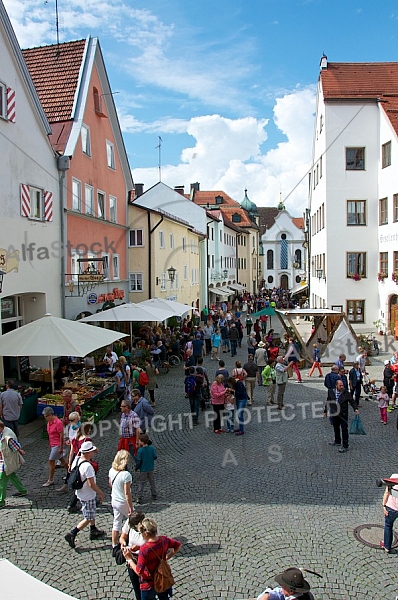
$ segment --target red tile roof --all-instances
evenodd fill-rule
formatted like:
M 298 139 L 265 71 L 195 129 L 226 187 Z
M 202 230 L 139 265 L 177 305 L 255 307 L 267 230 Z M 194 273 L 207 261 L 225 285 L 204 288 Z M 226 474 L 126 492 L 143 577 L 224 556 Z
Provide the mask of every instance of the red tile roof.
M 86 39 L 65 43 L 28 49 L 22 51 L 30 73 L 49 122 L 53 123 L 70 120 L 72 115 L 72 109 L 85 47 Z
M 228 224 L 232 224 L 236 227 L 253 227 L 253 224 L 248 215 L 246 211 L 238 206 L 237 207 L 225 206 L 221 205 L 221 212 L 225 220 L 229 222 Z M 240 222 L 233 222 L 232 216 L 237 213 L 241 216 Z
M 195 191 L 193 200 L 195 204 L 201 205 L 205 205 L 207 204 L 212 205 L 216 205 L 220 206 L 225 205 L 240 207 L 240 204 L 234 200 L 227 194 L 223 191 Z M 222 204 L 216 204 L 216 196 L 222 196 L 223 200 Z
M 321 71 L 321 79 L 323 92 L 325 100 L 332 99 L 380 99 L 383 107 L 395 130 L 398 135 L 398 120 L 396 111 L 398 107 L 398 62 L 387 62 L 383 63 L 328 63 L 327 68 Z
M 296 227 L 300 229 L 304 229 L 304 218 L 302 217 L 293 217 L 292 220 Z

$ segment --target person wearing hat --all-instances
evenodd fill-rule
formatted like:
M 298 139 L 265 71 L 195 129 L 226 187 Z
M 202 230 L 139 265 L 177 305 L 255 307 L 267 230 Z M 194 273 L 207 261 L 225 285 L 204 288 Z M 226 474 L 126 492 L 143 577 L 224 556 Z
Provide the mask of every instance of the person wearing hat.
M 105 537 L 105 532 L 98 529 L 95 524 L 96 512 L 96 494 L 102 503 L 105 495 L 97 485 L 95 471 L 90 461 L 97 449 L 91 441 L 85 441 L 81 446 L 79 454 L 75 458 L 72 464 L 72 470 L 75 466 L 79 466 L 80 476 L 84 486 L 80 489 L 75 490 L 76 495 L 80 501 L 82 508 L 83 520 L 69 532 L 64 536 L 71 548 L 75 548 L 75 539 L 79 532 L 89 524 L 90 526 L 90 541 Z
M 262 341 L 260 341 L 257 346 L 254 356 L 254 360 L 258 367 L 257 376 L 257 382 L 259 386 L 263 386 L 261 374 L 267 364 L 268 356 L 266 348 L 266 344 Z
M 258 596 L 257 600 L 291 600 L 295 599 L 306 600 L 314 600 L 314 597 L 310 591 L 310 585 L 304 578 L 300 569 L 292 567 L 285 570 L 282 574 L 275 576 L 275 580 L 278 582 L 279 586 L 273 589 L 268 587 L 263 593 Z

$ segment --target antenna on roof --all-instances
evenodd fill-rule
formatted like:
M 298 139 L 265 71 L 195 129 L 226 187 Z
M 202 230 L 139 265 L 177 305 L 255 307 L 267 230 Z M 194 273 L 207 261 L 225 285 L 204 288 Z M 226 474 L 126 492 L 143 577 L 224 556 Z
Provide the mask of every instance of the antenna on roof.
M 161 153 L 162 139 L 159 135 L 158 137 L 159 142 L 158 145 L 156 147 L 158 150 L 158 162 L 159 178 L 159 182 L 161 182 Z

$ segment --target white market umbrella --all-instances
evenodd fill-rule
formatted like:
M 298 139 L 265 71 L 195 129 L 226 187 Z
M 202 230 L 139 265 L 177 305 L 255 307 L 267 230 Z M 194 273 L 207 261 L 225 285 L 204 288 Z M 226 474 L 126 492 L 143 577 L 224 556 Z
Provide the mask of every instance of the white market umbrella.
M 21 600 L 21 598 L 29 598 L 29 600 L 76 600 L 75 598 L 60 591 L 46 584 L 30 575 L 17 567 L 12 563 L 5 559 L 0 559 L 0 579 L 2 583 L 2 587 L 7 590 L 6 596 L 8 600 Z
M 162 308 L 169 309 L 173 311 L 173 316 L 182 316 L 193 309 L 193 307 L 176 301 L 163 299 L 159 298 L 152 298 L 139 303 L 139 305 L 154 308 Z
M 90 326 L 83 323 L 55 317 L 47 313 L 43 318 L 34 321 L 10 332 L 0 336 L 0 356 L 46 356 L 51 357 L 51 366 L 53 356 L 74 356 L 83 357 L 94 350 L 108 345 L 125 336 L 125 334 L 105 329 Z
M 130 337 L 132 343 L 132 322 L 154 322 L 163 321 L 175 314 L 170 309 L 162 308 L 147 307 L 136 303 L 126 303 L 86 317 L 80 320 L 86 322 L 130 322 Z
M 163 321 L 175 314 L 171 310 L 166 308 L 148 307 L 142 305 L 142 303 L 127 303 L 100 312 L 86 317 L 80 320 L 86 322 L 97 322 L 101 321 L 108 322 L 154 322 Z

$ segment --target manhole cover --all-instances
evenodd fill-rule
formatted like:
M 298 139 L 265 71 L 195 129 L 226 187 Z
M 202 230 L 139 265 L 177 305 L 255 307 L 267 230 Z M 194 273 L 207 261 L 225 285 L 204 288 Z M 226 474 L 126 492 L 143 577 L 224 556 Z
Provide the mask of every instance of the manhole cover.
M 384 526 L 377 524 L 365 524 L 360 526 L 359 526 L 354 529 L 354 535 L 357 540 L 367 546 L 376 549 L 380 549 L 380 540 L 383 540 L 384 530 Z M 398 547 L 398 536 L 393 532 L 393 540 L 392 547 Z

